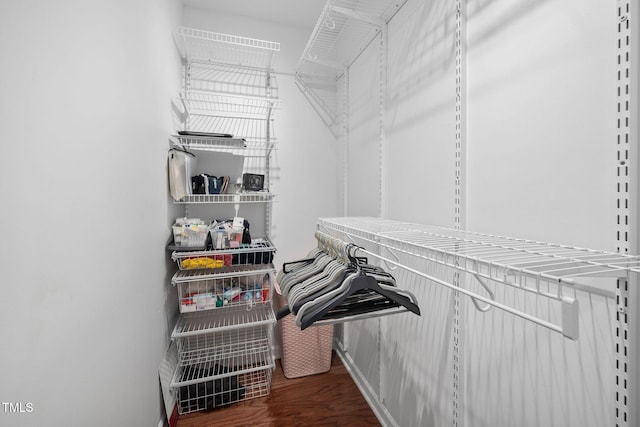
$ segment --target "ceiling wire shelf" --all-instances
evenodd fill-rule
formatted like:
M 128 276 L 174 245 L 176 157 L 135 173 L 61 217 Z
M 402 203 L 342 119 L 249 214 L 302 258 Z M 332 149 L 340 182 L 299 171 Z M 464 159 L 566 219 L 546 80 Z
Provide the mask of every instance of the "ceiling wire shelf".
M 181 26 L 174 32 L 174 38 L 182 57 L 187 60 L 199 60 L 248 67 L 253 67 L 267 69 L 273 69 L 275 57 L 280 49 L 280 44 L 275 42 L 201 30 Z
M 405 1 L 385 0 L 328 0 L 306 45 L 299 63 L 298 68 L 300 69 L 310 64 L 317 64 L 324 67 L 332 68 L 340 73 L 343 67 L 348 67 L 379 32 L 384 24 L 389 21 L 399 8 L 403 5 Z
M 318 221 L 319 229 L 344 236 L 357 244 L 364 242 L 387 250 L 397 258 L 397 252 L 417 257 L 469 274 L 481 283 L 486 280 L 504 284 L 560 302 L 562 307 L 563 324 L 559 326 L 519 311 L 481 295 L 475 294 L 441 281 L 434 281 L 468 295 L 476 302 L 481 301 L 542 325 L 577 340 L 578 302 L 563 288 L 567 286 L 612 297 L 609 293 L 582 283 L 580 279 L 604 277 L 621 278 L 640 273 L 640 257 L 609 252 L 508 237 L 367 217 L 345 217 L 341 218 L 323 218 Z M 394 260 L 383 260 L 398 265 Z M 376 255 L 366 250 L 366 255 Z
M 338 80 L 344 72 L 382 30 L 384 26 L 406 1 L 380 0 L 328 0 L 325 5 L 300 58 L 296 70 L 296 84 L 334 135 L 338 134 L 340 111 L 338 104 Z

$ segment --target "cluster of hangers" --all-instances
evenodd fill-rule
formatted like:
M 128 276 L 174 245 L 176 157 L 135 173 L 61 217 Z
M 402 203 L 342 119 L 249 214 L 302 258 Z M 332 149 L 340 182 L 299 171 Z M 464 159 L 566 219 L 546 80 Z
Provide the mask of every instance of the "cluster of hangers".
M 412 294 L 397 287 L 393 276 L 380 267 L 369 264 L 366 258 L 355 256 L 359 247 L 350 243 L 346 243 L 318 230 L 315 235 L 319 246 L 308 253 L 306 258 L 284 264 L 277 276 L 279 287 L 288 304 L 280 309 L 277 315 L 277 320 L 289 314 L 295 315 L 297 325 L 303 330 L 319 321 L 353 318 L 363 318 L 375 312 L 378 316 L 382 310 L 399 309 L 420 315 L 420 310 Z

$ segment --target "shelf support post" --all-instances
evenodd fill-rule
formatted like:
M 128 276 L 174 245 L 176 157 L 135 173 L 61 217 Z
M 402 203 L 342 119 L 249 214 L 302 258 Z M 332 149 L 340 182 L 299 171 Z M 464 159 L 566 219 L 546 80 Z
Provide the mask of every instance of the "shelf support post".
M 616 177 L 618 190 L 616 204 L 616 246 L 619 253 L 637 255 L 639 246 L 639 228 L 640 220 L 638 174 L 639 151 L 638 136 L 638 103 L 639 95 L 638 84 L 640 80 L 637 51 L 640 44 L 640 8 L 637 2 L 630 0 L 618 0 L 616 5 L 617 9 L 617 130 L 615 152 L 617 158 Z M 617 280 L 616 293 L 615 374 L 615 427 L 625 427 L 636 426 L 640 421 L 639 409 L 640 401 L 639 385 L 640 381 L 639 368 L 640 334 L 638 310 L 640 306 L 640 297 L 637 273 Z

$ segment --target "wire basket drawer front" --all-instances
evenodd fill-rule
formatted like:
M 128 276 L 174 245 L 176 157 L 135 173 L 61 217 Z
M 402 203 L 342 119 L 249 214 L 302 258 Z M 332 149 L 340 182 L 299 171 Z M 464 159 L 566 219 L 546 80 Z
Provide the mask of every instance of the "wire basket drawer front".
M 178 387 L 177 391 L 178 411 L 180 415 L 198 411 L 209 411 L 241 401 L 267 396 L 270 391 L 273 367 L 265 367 L 254 371 L 239 374 L 233 373 L 227 375 L 221 374 L 212 379 L 208 379 Z M 210 377 L 205 370 L 198 375 Z M 214 367 L 214 373 L 216 369 L 224 370 L 224 368 Z M 184 376 L 188 377 L 189 373 L 185 372 Z
M 256 268 L 243 271 L 233 272 L 233 267 L 228 273 L 220 274 L 209 274 L 204 270 L 200 270 L 187 272 L 179 271 L 173 279 L 174 283 L 177 287 L 181 314 L 185 313 L 234 306 L 244 306 L 251 307 L 256 305 L 269 303 L 271 296 L 271 275 L 273 269 Z

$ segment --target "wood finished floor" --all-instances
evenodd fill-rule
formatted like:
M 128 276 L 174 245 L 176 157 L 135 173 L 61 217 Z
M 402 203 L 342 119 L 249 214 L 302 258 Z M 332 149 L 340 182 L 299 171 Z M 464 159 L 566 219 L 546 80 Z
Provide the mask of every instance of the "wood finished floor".
M 338 357 L 334 353 L 330 372 L 293 379 L 285 379 L 279 360 L 273 374 L 270 396 L 248 400 L 209 412 L 203 412 L 188 414 L 178 418 L 177 427 L 237 426 L 380 426 L 379 422 Z

